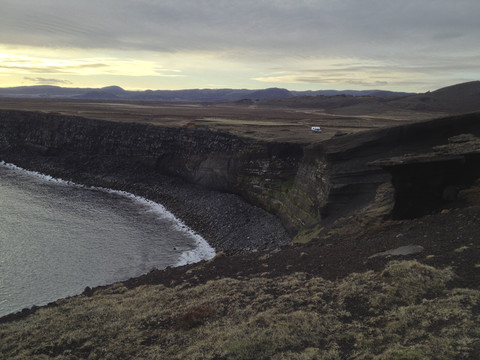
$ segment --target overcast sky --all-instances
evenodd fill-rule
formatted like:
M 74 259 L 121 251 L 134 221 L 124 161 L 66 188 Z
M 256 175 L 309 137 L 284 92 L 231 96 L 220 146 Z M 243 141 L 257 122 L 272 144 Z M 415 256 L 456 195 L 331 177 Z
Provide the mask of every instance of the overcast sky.
M 247 88 L 283 87 L 294 90 L 313 89 L 384 89 L 421 92 L 457 83 L 480 79 L 480 0 L 241 0 L 0 0 L 0 87 L 43 84 L 82 87 L 97 87 L 116 85 L 129 89 Z

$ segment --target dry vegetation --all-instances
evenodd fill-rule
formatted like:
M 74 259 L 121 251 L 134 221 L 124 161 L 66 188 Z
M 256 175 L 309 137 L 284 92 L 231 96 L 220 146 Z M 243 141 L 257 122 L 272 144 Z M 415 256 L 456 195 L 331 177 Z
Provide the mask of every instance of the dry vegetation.
M 277 278 L 248 278 L 240 279 L 224 278 L 193 287 L 187 283 L 174 287 L 159 285 L 144 286 L 129 290 L 120 283 L 97 292 L 91 297 L 84 295 L 59 301 L 57 307 L 43 308 L 25 319 L 0 325 L 0 355 L 9 359 L 285 359 L 437 359 L 474 358 L 480 351 L 480 290 L 451 287 L 454 274 L 450 269 L 438 269 L 413 261 L 394 261 L 381 272 L 354 273 L 342 280 L 332 281 L 299 273 Z
M 229 132 L 241 136 L 270 141 L 308 142 L 325 140 L 339 134 L 352 133 L 380 127 L 391 126 L 407 121 L 431 118 L 433 114 L 401 110 L 378 111 L 377 105 L 365 113 L 341 114 L 339 109 L 337 114 L 328 109 L 305 107 L 288 107 L 282 104 L 267 104 L 263 105 L 235 104 L 164 103 L 152 102 L 124 102 L 54 99 L 12 99 L 0 98 L 0 109 L 18 109 L 57 113 L 78 116 L 95 119 L 124 122 L 133 122 L 172 127 L 196 127 L 201 126 Z M 321 126 L 324 131 L 320 134 L 311 132 L 311 126 Z

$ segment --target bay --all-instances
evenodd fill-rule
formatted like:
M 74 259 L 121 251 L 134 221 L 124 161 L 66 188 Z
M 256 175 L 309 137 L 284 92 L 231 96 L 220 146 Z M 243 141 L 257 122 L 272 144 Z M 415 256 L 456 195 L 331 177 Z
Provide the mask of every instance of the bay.
M 152 269 L 176 266 L 211 258 L 216 253 L 204 240 L 184 225 L 161 205 L 124 192 L 98 188 L 88 188 L 21 169 L 11 164 L 0 163 L 0 316 L 35 305 L 39 306 L 61 298 L 81 293 L 86 286 L 94 287 L 128 279 L 146 273 Z

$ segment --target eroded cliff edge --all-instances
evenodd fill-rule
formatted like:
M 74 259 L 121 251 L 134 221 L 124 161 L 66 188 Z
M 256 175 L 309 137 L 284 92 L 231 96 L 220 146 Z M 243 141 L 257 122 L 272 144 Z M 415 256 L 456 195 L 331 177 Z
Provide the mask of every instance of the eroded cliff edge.
M 448 137 L 466 132 L 479 134 L 479 114 L 473 114 L 434 120 L 338 137 L 323 142 L 308 144 L 264 142 L 204 128 L 171 128 L 130 123 L 110 122 L 46 113 L 7 110 L 0 112 L 0 159 L 26 168 L 85 184 L 126 190 L 162 203 L 220 250 L 247 250 L 268 248 L 288 243 L 294 237 L 308 239 L 314 237 L 335 221 L 373 205 L 378 201 L 380 188 L 384 199 L 389 198 L 381 215 L 388 215 L 393 206 L 393 187 L 389 187 L 391 175 L 380 167 L 367 166 L 379 158 L 397 156 L 411 152 L 421 152 L 433 146 L 445 143 Z
M 245 185 L 245 174 L 251 174 L 251 178 L 260 177 L 268 171 L 270 177 L 261 181 L 269 181 L 274 176 L 281 180 L 289 175 L 283 173 L 292 166 L 291 157 L 281 155 L 279 159 L 266 165 L 265 158 L 282 152 L 282 146 L 274 147 L 235 137 L 224 133 L 205 130 L 179 129 L 102 121 L 35 112 L 15 111 L 0 112 L 0 159 L 22 167 L 86 185 L 99 186 L 128 191 L 161 203 L 209 241 L 218 250 L 231 250 L 235 252 L 245 250 L 262 249 L 289 243 L 292 239 L 278 218 L 260 207 L 257 203 L 245 201 L 242 187 L 256 187 L 254 180 Z

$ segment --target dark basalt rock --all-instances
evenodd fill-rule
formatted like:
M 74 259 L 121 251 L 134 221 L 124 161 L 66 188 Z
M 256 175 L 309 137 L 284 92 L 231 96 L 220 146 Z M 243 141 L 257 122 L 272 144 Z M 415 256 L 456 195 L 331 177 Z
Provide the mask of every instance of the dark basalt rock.
M 472 134 L 462 134 L 448 138 L 448 144 L 433 147 L 433 151 L 421 154 L 408 154 L 404 156 L 380 160 L 372 163 L 377 166 L 381 166 L 392 174 L 392 180 L 395 190 L 395 205 L 393 212 L 393 218 L 413 218 L 446 208 L 456 201 L 458 192 L 463 189 L 470 188 L 480 176 L 480 139 Z
M 278 218 L 261 208 L 265 188 L 272 187 L 294 176 L 298 157 L 302 155 L 302 149 L 298 145 L 261 143 L 219 132 L 202 129 L 168 128 L 143 125 L 102 121 L 52 114 L 18 111 L 2 111 L 0 115 L 0 159 L 23 167 L 82 184 L 106 187 L 132 192 L 163 204 L 192 228 L 200 233 L 218 250 L 239 251 L 261 249 L 288 243 L 292 240 Z
M 431 161 L 391 167 L 388 162 L 374 162 L 382 158 L 396 157 L 408 153 L 424 153 L 433 147 L 445 144 L 449 137 L 466 133 L 480 136 L 480 114 L 470 114 L 408 124 L 338 137 L 319 143 L 306 144 L 259 141 L 205 128 L 171 128 L 130 123 L 109 122 L 55 114 L 0 110 L 0 159 L 20 166 L 84 184 L 108 187 L 132 192 L 163 204 L 218 249 L 235 251 L 261 249 L 288 243 L 300 230 L 328 226 L 339 218 L 356 212 L 372 203 L 381 185 L 392 181 L 396 190 L 394 216 L 403 217 L 418 216 L 438 204 L 424 205 L 419 212 L 415 200 L 423 196 L 425 188 L 432 189 L 448 198 L 454 192 L 446 188 L 458 184 L 451 179 L 460 176 L 470 181 L 478 175 L 470 169 L 477 168 L 478 154 L 449 153 L 440 161 Z M 427 179 L 420 187 L 411 188 L 412 181 L 398 176 L 398 172 L 415 176 L 413 183 L 422 184 L 419 179 Z M 457 137 L 456 148 L 464 144 Z

